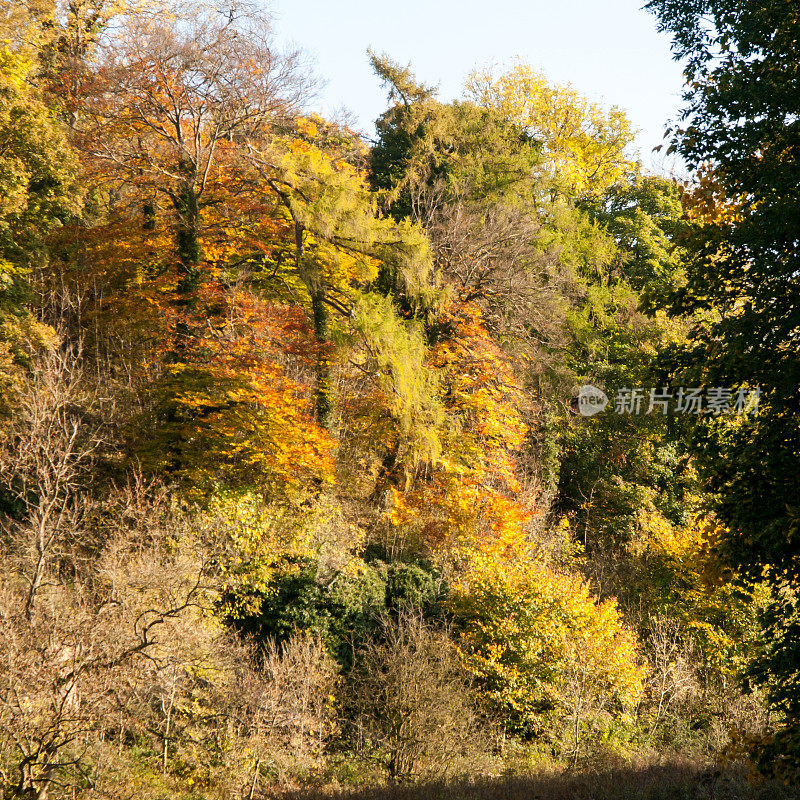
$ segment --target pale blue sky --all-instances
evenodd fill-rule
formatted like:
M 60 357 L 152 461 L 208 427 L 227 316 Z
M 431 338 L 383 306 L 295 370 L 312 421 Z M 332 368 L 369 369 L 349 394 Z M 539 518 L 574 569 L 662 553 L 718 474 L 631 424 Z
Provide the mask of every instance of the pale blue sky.
M 545 73 L 553 82 L 567 82 L 595 101 L 623 107 L 640 133 L 636 142 L 645 165 L 652 166 L 651 148 L 661 142 L 666 121 L 680 108 L 681 67 L 671 60 L 668 37 L 655 31 L 655 18 L 639 8 L 645 0 L 421 0 L 396 0 L 390 3 L 373 0 L 272 0 L 270 7 L 276 16 L 276 30 L 281 40 L 299 45 L 314 57 L 318 73 L 327 80 L 318 102 L 319 110 L 329 114 L 341 106 L 353 112 L 366 134 L 374 133 L 372 122 L 386 106 L 385 94 L 370 69 L 365 50 L 370 46 L 404 63 L 410 62 L 423 82 L 439 84 L 443 101 L 458 97 L 465 77 L 476 66 L 495 62 L 502 66 L 517 55 Z

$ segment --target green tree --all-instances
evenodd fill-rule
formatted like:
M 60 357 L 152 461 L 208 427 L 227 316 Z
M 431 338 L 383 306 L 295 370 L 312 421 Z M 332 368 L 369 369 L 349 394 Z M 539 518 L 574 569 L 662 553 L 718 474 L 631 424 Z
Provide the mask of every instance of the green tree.
M 684 213 L 681 188 L 676 181 L 632 170 L 622 179 L 608 188 L 597 202 L 589 204 L 591 216 L 603 225 L 620 249 L 619 272 L 634 290 L 641 293 L 646 304 L 651 305 L 654 297 L 662 296 L 664 292 L 683 281 L 683 262 L 686 257 L 684 242 L 691 226 Z
M 669 180 L 632 171 L 597 197 L 583 201 L 590 217 L 616 248 L 597 276 L 586 275 L 587 301 L 571 313 L 573 338 L 567 349 L 570 366 L 581 381 L 604 387 L 612 404 L 607 412 L 587 420 L 576 415 L 564 429 L 557 510 L 570 516 L 575 534 L 584 541 L 588 568 L 596 580 L 603 573 L 602 590 L 634 603 L 641 586 L 630 585 L 628 549 L 638 536 L 640 515 L 658 513 L 675 523 L 685 522 L 693 501 L 688 496 L 696 487 L 696 478 L 682 438 L 683 430 L 675 416 L 648 412 L 648 397 L 644 399 L 640 415 L 613 414 L 615 392 L 624 387 L 666 387 L 668 375 L 657 361 L 657 354 L 683 341 L 687 324 L 681 317 L 669 318 L 663 311 L 648 316 L 644 311 L 658 295 L 681 282 L 685 253 L 681 243 L 690 222 L 684 220 L 679 187 Z
M 698 443 L 705 475 L 719 498 L 718 515 L 732 530 L 725 543 L 733 559 L 755 577 L 767 569 L 783 600 L 772 609 L 768 634 L 774 641 L 770 655 L 756 666 L 757 679 L 767 685 L 773 704 L 784 712 L 786 725 L 781 763 L 800 766 L 800 626 L 793 610 L 799 585 L 797 468 L 800 455 L 800 364 L 797 339 L 800 321 L 800 123 L 798 12 L 795 4 L 772 0 L 755 4 L 731 0 L 653 0 L 646 6 L 658 16 L 660 29 L 672 34 L 675 57 L 686 61 L 685 108 L 672 145 L 692 167 L 701 167 L 713 176 L 718 212 L 706 220 L 694 240 L 686 287 L 673 296 L 673 309 L 699 315 L 690 344 L 674 362 L 689 379 L 711 386 L 760 385 L 762 392 L 759 413 L 740 424 L 709 423 L 700 427 Z

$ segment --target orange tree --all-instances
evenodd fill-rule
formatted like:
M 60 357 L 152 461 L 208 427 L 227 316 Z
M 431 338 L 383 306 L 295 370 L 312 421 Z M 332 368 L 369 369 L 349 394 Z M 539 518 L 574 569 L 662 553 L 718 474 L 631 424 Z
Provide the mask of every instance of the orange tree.
M 527 432 L 519 410 L 521 392 L 505 357 L 483 325 L 481 312 L 473 305 L 451 308 L 441 314 L 432 329 L 437 340 L 428 355 L 428 364 L 438 380 L 438 397 L 443 413 L 440 435 L 441 452 L 435 460 L 421 464 L 409 477 L 395 458 L 386 460 L 380 480 L 390 490 L 392 501 L 387 517 L 392 525 L 415 527 L 425 547 L 435 550 L 477 546 L 501 555 L 515 553 L 523 546 L 524 526 L 530 517 L 530 509 L 518 497 L 521 487 L 516 470 L 515 456 Z

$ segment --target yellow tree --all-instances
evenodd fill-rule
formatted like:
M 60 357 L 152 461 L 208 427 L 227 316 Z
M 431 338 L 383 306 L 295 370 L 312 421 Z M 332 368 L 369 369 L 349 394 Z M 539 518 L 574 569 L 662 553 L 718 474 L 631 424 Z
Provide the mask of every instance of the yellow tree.
M 504 562 L 477 555 L 455 590 L 452 601 L 456 620 L 463 633 L 461 648 L 467 664 L 478 680 L 486 704 L 502 713 L 514 731 L 529 736 L 541 734 L 553 723 L 570 721 L 575 755 L 580 745 L 581 727 L 590 711 L 607 710 L 623 713 L 635 703 L 641 691 L 644 671 L 638 660 L 635 637 L 624 625 L 613 600 L 599 602 L 593 597 L 586 583 L 579 577 L 557 573 L 526 558 Z
M 27 276 L 32 269 L 42 267 L 47 259 L 43 236 L 60 225 L 78 208 L 78 194 L 75 178 L 75 159 L 67 144 L 63 131 L 32 82 L 35 64 L 29 55 L 12 50 L 0 41 L 0 197 L 0 415 L 7 413 L 11 387 L 19 380 L 21 367 L 27 363 L 30 348 L 52 340 L 52 332 L 35 320 L 26 308 L 28 287 Z
M 317 366 L 317 417 L 324 428 L 332 427 L 331 366 L 327 352 L 331 331 L 330 311 L 337 312 L 343 319 L 355 319 L 364 290 L 378 277 L 380 265 L 391 265 L 402 283 L 406 295 L 422 305 L 432 303 L 430 244 L 418 225 L 381 217 L 361 166 L 365 153 L 355 137 L 347 131 L 340 131 L 318 118 L 297 120 L 294 132 L 261 142 L 250 140 L 239 167 L 242 195 L 276 206 L 273 214 L 287 223 L 287 234 L 271 258 L 272 284 L 279 280 L 299 282 L 303 301 L 309 303 L 320 356 Z
M 467 95 L 479 105 L 501 113 L 524 130 L 540 144 L 542 157 L 539 167 L 547 188 L 551 193 L 572 196 L 588 191 L 601 192 L 621 178 L 632 165 L 625 151 L 634 138 L 631 126 L 624 112 L 616 105 L 607 110 L 587 99 L 569 85 L 550 84 L 545 76 L 519 60 L 510 70 L 497 77 L 489 70 L 477 70 L 468 78 Z
M 440 435 L 441 452 L 436 458 L 418 466 L 406 480 L 403 465 L 395 459 L 386 464 L 378 485 L 390 490 L 391 503 L 387 518 L 396 527 L 411 527 L 417 530 L 423 547 L 443 553 L 476 548 L 502 559 L 524 551 L 524 528 L 531 515 L 530 498 L 522 497 L 515 456 L 528 432 L 519 409 L 522 393 L 505 356 L 489 335 L 478 308 L 469 304 L 444 310 L 431 329 L 438 341 L 431 349 L 427 362 L 436 379 L 443 418 Z

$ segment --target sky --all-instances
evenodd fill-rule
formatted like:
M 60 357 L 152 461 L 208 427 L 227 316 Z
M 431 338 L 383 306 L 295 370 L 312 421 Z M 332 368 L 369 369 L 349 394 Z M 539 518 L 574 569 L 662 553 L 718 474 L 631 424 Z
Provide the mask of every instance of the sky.
M 681 66 L 672 60 L 667 35 L 657 33 L 655 17 L 639 8 L 645 0 L 421 0 L 398 0 L 388 3 L 377 0 L 273 0 L 270 4 L 279 41 L 299 46 L 314 59 L 316 71 L 324 80 L 315 109 L 329 116 L 344 108 L 353 114 L 360 129 L 369 136 L 374 133 L 373 121 L 386 107 L 386 94 L 369 66 L 366 50 L 369 46 L 404 64 L 410 62 L 418 78 L 428 84 L 440 85 L 440 99 L 446 102 L 460 96 L 465 77 L 476 67 L 494 64 L 500 69 L 518 56 L 545 74 L 554 83 L 570 83 L 583 94 L 605 106 L 617 105 L 625 109 L 638 133 L 635 144 L 646 167 L 664 168 L 663 159 L 650 151 L 663 140 L 664 125 L 680 111 Z

